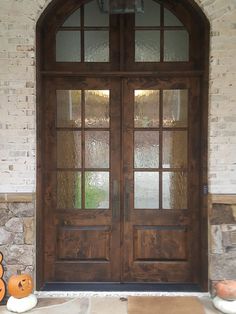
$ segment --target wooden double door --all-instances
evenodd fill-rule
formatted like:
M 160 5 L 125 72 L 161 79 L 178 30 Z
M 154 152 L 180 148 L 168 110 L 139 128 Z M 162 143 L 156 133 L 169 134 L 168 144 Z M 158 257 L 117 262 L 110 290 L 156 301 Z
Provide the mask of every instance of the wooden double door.
M 200 162 L 200 144 L 199 93 L 198 78 L 156 78 L 152 77 L 134 78 L 74 78 L 49 78 L 45 80 L 45 94 L 42 117 L 44 150 L 43 155 L 43 177 L 44 223 L 43 265 L 45 282 L 179 282 L 198 283 L 200 274 L 199 264 L 200 248 L 199 238 Z

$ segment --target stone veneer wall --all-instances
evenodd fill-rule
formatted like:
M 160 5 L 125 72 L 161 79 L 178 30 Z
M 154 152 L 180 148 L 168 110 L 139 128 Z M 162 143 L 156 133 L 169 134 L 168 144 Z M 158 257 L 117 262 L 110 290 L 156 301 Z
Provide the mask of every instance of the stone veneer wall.
M 0 5 L 0 147 L 0 193 L 18 192 L 25 192 L 34 193 L 36 188 L 35 179 L 36 134 L 35 115 L 36 100 L 35 31 L 37 20 L 51 0 L 1 0 Z M 235 193 L 236 187 L 236 165 L 235 161 L 236 145 L 236 48 L 236 0 L 195 0 L 209 19 L 211 26 L 210 59 L 209 120 L 209 193 Z M 5 254 L 6 277 L 17 269 L 34 270 L 35 244 L 32 227 L 35 215 L 34 203 L 19 203 L 13 201 L 0 203 L 0 248 Z M 233 268 L 234 246 L 227 244 L 227 228 L 235 228 L 235 221 L 226 221 L 224 215 L 230 205 L 219 204 L 215 203 L 212 208 L 211 222 L 210 277 L 213 281 L 229 277 L 236 277 Z M 221 211 L 222 220 L 214 217 L 215 213 Z
M 18 270 L 20 271 L 29 273 L 34 276 L 35 254 L 35 230 L 34 226 L 35 208 L 34 202 L 15 202 L 11 203 L 7 202 L 0 202 L 0 251 L 4 254 L 4 259 L 3 263 L 5 272 L 4 279 L 7 281 L 12 274 L 16 274 Z
M 211 284 L 220 280 L 225 279 L 232 279 L 236 280 L 236 195 L 232 195 L 227 197 L 220 195 L 215 196 L 215 198 L 213 194 L 210 209 L 210 215 L 209 219 L 210 225 L 210 231 L 209 262 L 210 267 L 209 272 Z M 212 285 L 212 291 L 214 288 Z

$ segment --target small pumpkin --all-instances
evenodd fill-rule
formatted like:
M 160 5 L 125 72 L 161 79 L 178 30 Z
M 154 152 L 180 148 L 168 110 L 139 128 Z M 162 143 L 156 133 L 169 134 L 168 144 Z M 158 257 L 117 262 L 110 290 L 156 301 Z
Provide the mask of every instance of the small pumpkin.
M 4 271 L 3 268 L 2 264 L 3 256 L 1 252 L 0 253 L 0 302 L 2 301 L 5 296 L 6 290 L 5 283 L 2 278 L 3 276 Z
M 236 280 L 225 280 L 223 281 L 219 281 L 221 282 L 216 283 L 215 287 L 217 296 L 221 298 L 221 299 L 230 300 L 236 300 Z
M 27 274 L 21 274 L 19 275 L 14 275 L 9 278 L 8 285 L 8 291 L 10 295 L 14 297 L 19 299 L 22 298 L 29 296 L 32 292 L 33 288 L 33 281 L 31 276 Z

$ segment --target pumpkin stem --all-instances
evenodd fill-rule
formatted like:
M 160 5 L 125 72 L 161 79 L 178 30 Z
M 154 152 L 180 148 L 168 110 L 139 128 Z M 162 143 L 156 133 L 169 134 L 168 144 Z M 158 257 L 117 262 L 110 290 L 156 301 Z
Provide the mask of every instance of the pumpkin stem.
M 21 270 L 18 269 L 17 271 L 17 275 L 21 275 Z

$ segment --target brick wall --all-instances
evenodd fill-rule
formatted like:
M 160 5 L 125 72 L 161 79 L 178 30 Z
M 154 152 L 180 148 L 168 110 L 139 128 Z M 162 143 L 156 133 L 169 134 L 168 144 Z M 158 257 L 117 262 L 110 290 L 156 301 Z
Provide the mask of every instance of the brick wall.
M 0 170 L 1 174 L 0 187 L 0 192 L 28 192 L 35 191 L 35 83 L 35 26 L 38 18 L 50 0 L 1 0 L 0 5 L 0 112 L 0 128 L 1 132 L 0 151 Z M 211 193 L 234 193 L 236 189 L 236 164 L 235 160 L 236 144 L 236 63 L 235 55 L 236 51 L 236 0 L 196 0 L 209 19 L 211 24 L 210 80 L 209 143 L 209 180 Z

